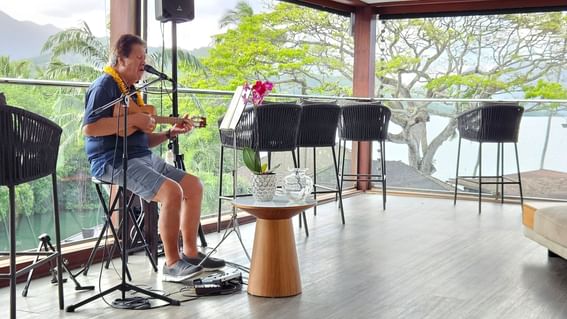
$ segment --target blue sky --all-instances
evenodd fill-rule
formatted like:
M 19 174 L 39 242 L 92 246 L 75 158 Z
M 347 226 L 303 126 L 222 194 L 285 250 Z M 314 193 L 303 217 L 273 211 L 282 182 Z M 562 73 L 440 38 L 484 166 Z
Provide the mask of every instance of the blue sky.
M 24 1 L 18 0 L 3 0 L 0 10 L 20 21 L 30 21 L 42 25 L 51 24 L 61 28 L 76 27 L 80 21 L 86 21 L 94 34 L 98 36 L 104 36 L 106 31 L 105 27 L 109 9 L 109 0 L 28 0 Z M 220 18 L 226 11 L 234 8 L 238 0 L 195 0 L 195 20 L 177 25 L 177 32 L 178 46 L 187 49 L 192 49 L 209 45 L 211 41 L 211 36 L 222 32 L 218 27 L 218 22 Z M 148 42 L 152 46 L 161 46 L 161 35 L 159 22 L 154 19 L 154 0 L 148 0 L 148 9 L 150 13 Z M 248 0 L 256 12 L 266 9 L 266 0 Z M 164 27 L 165 45 L 170 46 L 171 41 L 171 23 L 166 23 Z

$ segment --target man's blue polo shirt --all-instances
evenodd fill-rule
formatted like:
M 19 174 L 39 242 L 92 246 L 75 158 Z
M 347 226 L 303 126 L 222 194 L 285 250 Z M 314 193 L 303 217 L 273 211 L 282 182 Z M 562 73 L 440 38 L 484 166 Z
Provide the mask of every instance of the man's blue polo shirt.
M 115 135 L 95 137 L 89 136 L 85 137 L 85 148 L 91 167 L 91 172 L 92 176 L 99 177 L 104 174 L 104 167 L 108 164 L 114 164 L 114 167 L 121 165 L 122 151 L 122 137 Z M 92 114 L 93 110 L 101 107 L 121 96 L 120 90 L 117 84 L 111 76 L 105 73 L 94 81 L 87 91 L 85 101 L 85 111 L 83 121 L 83 125 L 92 123 L 103 117 L 112 117 L 113 113 L 113 106 L 96 115 Z M 138 131 L 128 137 L 127 142 L 128 158 L 133 158 L 145 156 L 151 154 L 149 147 L 148 135 L 142 131 Z M 115 125 L 119 125 L 117 120 Z

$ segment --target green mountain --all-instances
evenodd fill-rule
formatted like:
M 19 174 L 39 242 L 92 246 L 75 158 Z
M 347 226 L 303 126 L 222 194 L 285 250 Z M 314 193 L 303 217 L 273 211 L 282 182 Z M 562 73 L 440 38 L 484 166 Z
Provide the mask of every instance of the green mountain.
M 39 56 L 43 45 L 49 36 L 62 30 L 52 25 L 41 25 L 28 21 L 19 21 L 0 11 L 0 56 L 9 56 L 11 60 L 30 59 Z
M 31 60 L 33 64 L 40 66 L 44 66 L 48 64 L 50 59 L 49 55 L 41 54 L 41 49 L 48 37 L 63 30 L 51 25 L 40 25 L 27 21 L 18 21 L 0 10 L 0 44 L 0 56 L 9 56 L 11 60 L 19 60 L 24 59 Z M 83 62 L 82 56 L 69 54 L 61 58 L 63 61 L 70 64 L 79 64 Z M 189 52 L 199 58 L 208 55 L 209 47 L 202 47 Z M 160 47 L 149 47 L 148 52 L 162 51 Z M 103 44 L 106 40 L 101 38 Z

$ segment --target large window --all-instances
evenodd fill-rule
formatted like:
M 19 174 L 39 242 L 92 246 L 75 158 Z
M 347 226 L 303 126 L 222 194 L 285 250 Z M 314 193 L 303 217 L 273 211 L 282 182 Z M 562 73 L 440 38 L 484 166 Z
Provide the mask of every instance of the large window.
M 78 2 L 66 0 L 12 2 L 5 2 L 0 10 L 0 19 L 4 27 L 0 32 L 6 45 L 0 46 L 0 76 L 11 78 L 88 81 L 92 79 L 103 60 L 96 60 L 107 53 L 107 33 L 108 1 L 97 0 Z M 0 89 L 5 95 L 9 105 L 21 107 L 51 119 L 63 128 L 63 133 L 57 166 L 62 234 L 63 239 L 81 238 L 82 229 L 91 229 L 102 221 L 102 213 L 91 184 L 80 128 L 84 105 L 84 88 L 72 88 L 1 84 Z M 17 249 L 37 248 L 39 235 L 45 232 L 53 235 L 52 195 L 49 177 L 16 187 L 17 225 Z M 0 250 L 8 250 L 7 216 L 8 212 L 7 187 L 0 187 Z M 91 45 L 91 55 L 87 57 L 72 51 L 54 51 L 63 48 L 62 43 L 71 44 L 84 49 Z M 81 34 L 73 39 L 72 34 Z M 55 34 L 64 35 L 56 39 Z
M 525 98 L 567 99 L 564 76 L 566 32 L 563 13 L 401 20 L 380 22 L 377 29 L 376 93 L 394 111 L 386 150 L 389 186 L 430 190 L 450 190 L 456 166 L 455 115 L 479 104 L 473 101 L 446 102 L 444 98 L 478 99 Z M 181 87 L 196 89 L 193 94 L 182 90 L 179 95 L 179 114 L 206 115 L 209 126 L 182 137 L 180 143 L 187 170 L 201 178 L 205 185 L 203 216 L 216 215 L 219 171 L 219 140 L 216 122 L 225 111 L 234 88 L 245 81 L 268 80 L 275 82 L 275 93 L 290 94 L 276 99 L 298 101 L 297 95 L 330 96 L 342 103 L 341 96 L 352 96 L 353 38 L 348 31 L 350 19 L 283 2 L 252 1 L 249 6 L 232 1 L 196 1 L 195 20 L 177 25 L 177 34 L 179 49 L 178 79 Z M 64 128 L 58 166 L 63 238 L 81 238 L 102 221 L 102 213 L 91 182 L 80 129 L 86 85 L 99 75 L 108 58 L 108 30 L 109 2 L 96 0 L 77 3 L 69 0 L 58 0 L 47 3 L 35 1 L 33 5 L 10 1 L 1 8 L 0 19 L 12 26 L 0 31 L 12 44 L 0 47 L 0 76 L 10 78 L 77 81 L 83 83 L 76 87 L 11 84 L 0 84 L 10 105 L 19 106 L 50 118 Z M 520 166 L 529 184 L 529 177 L 537 178 L 544 185 L 563 180 L 567 170 L 564 160 L 565 103 L 522 103 L 526 110 L 520 133 Z M 52 227 L 51 198 L 47 179 L 17 188 L 18 222 L 18 249 L 37 247 L 37 236 Z M 154 1 L 148 1 L 148 63 L 170 74 L 171 22 L 162 24 L 154 19 Z M 317 157 L 318 182 L 335 186 L 330 150 L 321 150 Z M 164 83 L 163 94 L 148 92 L 148 100 L 163 116 L 171 113 L 171 92 Z M 7 189 L 0 188 L 0 249 L 7 249 Z M 462 174 L 473 174 L 476 169 L 476 146 L 464 141 L 461 168 Z M 562 184 L 550 187 L 525 188 L 525 196 L 567 198 Z M 272 161 L 281 164 L 281 173 L 292 167 L 290 154 L 277 154 Z M 515 173 L 514 156 L 510 147 L 505 152 L 505 173 Z M 301 154 L 301 162 L 312 168 L 312 156 L 310 150 Z M 230 192 L 230 172 L 226 169 L 224 188 Z M 494 157 L 495 148 L 486 147 L 486 158 Z M 352 156 L 349 143 L 346 155 L 348 168 Z M 165 144 L 155 152 L 166 156 L 167 148 Z M 242 177 L 240 188 L 246 189 L 249 181 Z M 485 164 L 488 173 L 497 166 Z M 435 98 L 435 101 L 420 101 L 419 98 Z M 231 167 L 231 153 L 226 162 Z
M 433 99 L 557 99 L 565 101 L 567 97 L 567 84 L 564 70 L 567 54 L 565 20 L 567 16 L 564 12 L 390 20 L 378 22 L 377 43 L 377 93 L 384 98 L 430 98 L 430 101 L 400 100 L 384 102 L 394 110 L 387 153 L 389 185 L 421 189 L 452 190 L 456 168 L 457 146 L 455 117 L 462 112 L 478 106 L 478 102 L 457 101 L 449 103 Z M 567 192 L 558 190 L 566 188 L 567 166 L 563 160 L 565 153 L 565 118 L 567 103 L 519 103 L 525 108 L 518 143 L 521 170 L 524 174 L 524 196 L 567 199 Z M 473 175 L 478 173 L 478 144 L 463 141 L 460 175 Z M 494 175 L 496 171 L 496 146 L 490 145 L 483 150 L 483 174 Z M 515 178 L 516 166 L 513 146 L 506 146 L 504 156 L 504 173 Z M 479 187 L 464 181 L 459 187 L 472 192 Z M 512 195 L 519 195 L 519 188 L 510 185 L 505 192 Z

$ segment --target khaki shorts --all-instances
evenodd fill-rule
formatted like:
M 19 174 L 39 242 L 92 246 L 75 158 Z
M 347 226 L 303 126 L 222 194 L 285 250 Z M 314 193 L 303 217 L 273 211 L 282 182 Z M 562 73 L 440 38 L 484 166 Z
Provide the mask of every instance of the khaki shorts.
M 128 160 L 127 189 L 149 202 L 154 198 L 163 183 L 168 178 L 179 183 L 186 174 L 183 170 L 178 169 L 168 164 L 161 158 L 153 154 L 142 157 L 133 158 Z M 106 164 L 104 173 L 99 179 L 106 182 L 122 186 L 123 184 L 123 170 L 121 166 L 114 168 L 110 164 Z

